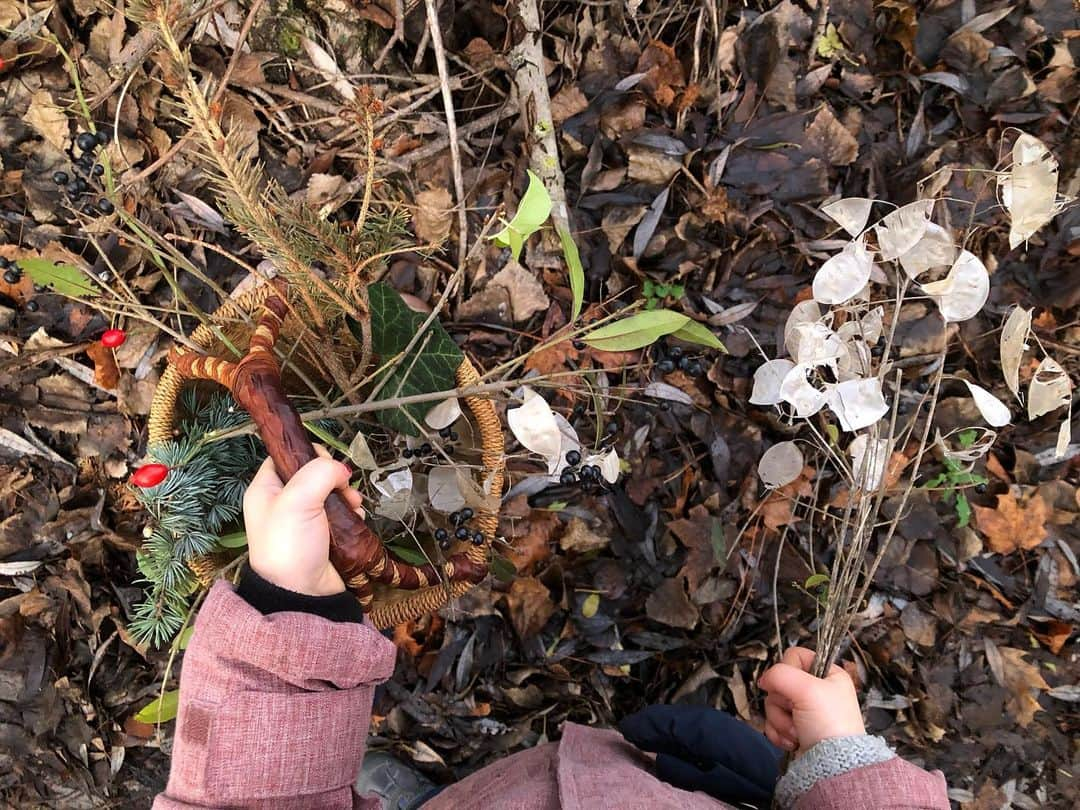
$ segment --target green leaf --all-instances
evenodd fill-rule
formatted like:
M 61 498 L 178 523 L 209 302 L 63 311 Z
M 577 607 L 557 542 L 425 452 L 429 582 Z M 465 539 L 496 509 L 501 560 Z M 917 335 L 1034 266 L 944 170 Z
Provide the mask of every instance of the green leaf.
M 247 544 L 247 539 L 246 532 L 242 531 L 238 531 L 230 534 L 223 535 L 218 538 L 218 544 L 224 548 L 244 548 Z
M 456 371 L 465 356 L 440 323 L 434 321 L 409 354 L 401 358 L 378 379 L 385 382 L 379 392 L 379 399 L 383 400 L 451 389 L 456 385 Z M 423 326 L 426 316 L 410 309 L 393 288 L 383 283 L 374 283 L 368 289 L 372 324 L 372 348 L 382 362 L 387 362 L 403 351 Z M 415 436 L 419 433 L 412 419 L 421 424 L 425 414 L 436 403 L 417 403 L 397 408 L 378 411 L 376 416 L 385 426 L 402 433 Z
M 648 346 L 663 336 L 671 334 L 684 327 L 690 320 L 687 316 L 668 310 L 655 310 L 638 313 L 601 327 L 583 336 L 584 341 L 595 348 L 606 351 L 628 351 Z
M 945 482 L 946 478 L 945 474 L 939 474 L 939 475 L 931 479 L 922 485 L 922 488 L 929 489 L 933 489 L 938 487 Z
M 560 228 L 558 232 L 564 255 L 568 266 L 570 286 L 572 294 L 572 309 L 571 322 L 576 321 L 580 315 L 584 300 L 585 276 L 579 252 L 571 234 L 564 228 Z
M 670 295 L 675 298 L 682 298 L 685 293 L 685 286 L 681 284 L 674 284 L 670 286 Z
M 828 575 L 821 573 L 816 573 L 807 578 L 804 583 L 804 588 L 808 591 L 828 584 L 830 580 Z
M 350 456 L 350 451 L 349 446 L 345 444 L 334 436 L 323 426 L 310 422 L 305 422 L 304 426 L 307 430 L 318 438 L 321 442 L 346 456 Z
M 962 528 L 968 526 L 972 515 L 972 510 L 969 502 L 966 496 L 963 492 L 958 492 L 956 502 L 955 509 L 958 519 L 957 527 Z
M 489 567 L 490 572 L 499 580 L 503 582 L 512 582 L 516 575 L 516 568 L 512 561 L 503 556 L 495 553 L 492 557 Z
M 552 200 L 542 181 L 529 169 L 528 173 L 529 183 L 525 193 L 520 201 L 515 215 L 500 232 L 491 237 L 498 246 L 511 248 L 514 259 L 518 259 L 524 242 L 546 222 L 551 212 Z
M 179 690 L 172 690 L 166 692 L 159 698 L 152 701 L 142 708 L 135 716 L 136 721 L 151 724 L 160 724 L 173 720 L 177 716 L 179 700 Z
M 724 345 L 705 325 L 693 320 L 689 320 L 684 326 L 672 333 L 673 337 L 692 343 L 705 346 L 709 348 L 717 349 L 726 353 L 726 349 Z
M 57 293 L 74 298 L 82 298 L 100 295 L 100 289 L 79 269 L 71 265 L 57 264 L 47 258 L 28 258 L 18 260 L 18 267 L 29 275 L 34 284 L 50 287 Z
M 642 287 L 642 295 L 646 298 L 652 298 L 656 296 L 656 290 L 654 282 L 650 279 L 644 279 Z
M 971 447 L 979 436 L 978 431 L 972 429 L 971 429 L 960 432 L 957 436 L 958 443 L 961 449 L 967 449 Z
M 839 444 L 840 434 L 839 427 L 830 422 L 825 424 L 825 431 L 828 437 L 831 446 L 835 447 Z
M 412 565 L 424 565 L 429 562 L 428 558 L 420 551 L 414 543 L 410 545 L 395 544 L 388 545 L 388 549 L 395 554 L 402 560 Z
M 582 604 L 581 612 L 583 617 L 587 619 L 592 618 L 597 614 L 600 604 L 600 597 L 599 593 L 590 593 L 585 599 Z

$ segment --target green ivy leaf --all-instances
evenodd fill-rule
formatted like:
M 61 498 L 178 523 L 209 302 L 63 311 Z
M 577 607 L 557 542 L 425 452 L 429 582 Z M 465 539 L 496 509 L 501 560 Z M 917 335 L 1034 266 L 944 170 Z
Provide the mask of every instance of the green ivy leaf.
M 34 284 L 50 287 L 59 294 L 74 298 L 84 298 L 100 295 L 100 290 L 79 268 L 65 264 L 57 264 L 47 258 L 27 258 L 18 260 L 18 267 L 29 275 Z
M 606 351 L 629 351 L 650 345 L 663 336 L 672 334 L 683 328 L 690 320 L 687 316 L 668 310 L 659 309 L 635 314 L 601 327 L 583 336 L 583 340 L 592 347 Z
M 395 554 L 402 560 L 412 565 L 424 565 L 431 561 L 420 551 L 414 543 L 411 545 L 404 545 L 396 543 L 388 545 L 389 550 Z
M 447 390 L 455 387 L 457 370 L 464 358 L 463 353 L 439 322 L 435 320 L 428 329 L 428 333 L 418 341 L 410 355 L 401 358 L 378 379 L 384 382 L 379 394 L 381 400 Z M 372 331 L 372 348 L 382 362 L 388 361 L 404 350 L 422 327 L 427 317 L 410 309 L 393 288 L 383 283 L 375 283 L 368 288 Z M 419 434 L 412 420 L 421 423 L 425 414 L 436 403 L 417 403 L 398 409 L 377 411 L 378 420 L 393 430 L 415 436 Z
M 491 237 L 496 244 L 502 247 L 509 247 L 512 251 L 513 257 L 517 261 L 525 241 L 543 226 L 549 217 L 552 206 L 552 200 L 542 181 L 529 169 L 528 173 L 529 183 L 525 193 L 520 201 L 515 215 L 500 232 Z
M 159 698 L 152 701 L 142 708 L 135 716 L 136 721 L 151 724 L 159 724 L 171 721 L 177 716 L 179 700 L 179 690 L 172 690 L 166 692 Z
M 673 337 L 692 343 L 705 346 L 709 348 L 717 349 L 726 353 L 726 346 L 702 323 L 689 319 L 684 326 L 672 333 Z
M 583 305 L 585 282 L 585 276 L 579 252 L 571 234 L 564 228 L 560 228 L 558 232 L 564 255 L 568 266 L 570 287 L 572 294 L 572 311 L 571 322 L 577 321 Z

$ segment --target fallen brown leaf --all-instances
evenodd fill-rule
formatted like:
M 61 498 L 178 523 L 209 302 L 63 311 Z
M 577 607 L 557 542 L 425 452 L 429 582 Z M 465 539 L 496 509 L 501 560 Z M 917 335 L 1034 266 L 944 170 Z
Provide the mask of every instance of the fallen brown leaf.
M 1028 550 L 1038 547 L 1048 534 L 1045 525 L 1050 511 L 1039 494 L 1034 495 L 1022 505 L 1011 492 L 999 495 L 996 507 L 973 506 L 978 527 L 985 538 L 990 551 L 1001 554 L 1009 554 L 1021 549 Z
M 95 371 L 94 375 L 96 384 L 106 389 L 111 390 L 115 389 L 119 381 L 120 374 L 113 349 L 107 348 L 96 340 L 88 346 L 87 353 L 94 364 Z
M 528 532 L 512 541 L 513 553 L 511 557 L 517 571 L 523 573 L 534 571 L 537 565 L 550 557 L 552 552 L 550 543 L 552 531 L 558 522 L 556 517 L 551 513 L 547 513 L 536 510 L 528 522 Z
M 453 221 L 453 203 L 449 191 L 444 188 L 436 188 L 419 192 L 416 196 L 416 204 L 413 214 L 413 226 L 418 238 L 425 242 L 437 244 L 441 243 L 448 237 Z
M 559 542 L 560 547 L 565 551 L 574 551 L 578 553 L 585 553 L 603 548 L 609 544 L 610 538 L 593 531 L 586 522 L 578 518 L 573 518 Z
M 531 577 L 522 577 L 514 580 L 505 597 L 513 625 L 521 639 L 530 638 L 540 630 L 555 611 L 555 606 L 551 599 L 549 590 L 538 579 Z
M 667 527 L 679 540 L 687 550 L 687 557 L 679 575 L 685 576 L 691 592 L 695 592 L 719 562 L 715 556 L 712 537 L 714 523 L 718 518 L 713 517 L 703 505 L 697 505 L 690 509 L 690 518 L 671 521 Z
M 1042 709 L 1033 693 L 1051 689 L 1041 674 L 1038 665 L 1024 661 L 1026 651 L 1014 648 L 999 647 L 1003 666 L 1003 684 L 1009 691 L 1011 696 L 1007 703 L 1007 707 L 1021 727 L 1026 727 L 1033 721 L 1035 713 Z
M 649 618 L 666 625 L 687 629 L 693 629 L 699 621 L 699 610 L 690 601 L 685 590 L 682 576 L 664 580 L 649 596 L 646 601 L 646 611 Z

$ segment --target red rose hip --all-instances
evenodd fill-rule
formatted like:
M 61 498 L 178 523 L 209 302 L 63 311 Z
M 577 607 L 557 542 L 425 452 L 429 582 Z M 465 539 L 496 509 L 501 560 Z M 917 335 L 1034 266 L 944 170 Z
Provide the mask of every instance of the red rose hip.
M 168 465 L 156 463 L 151 463 L 139 467 L 132 475 L 130 481 L 133 485 L 142 488 L 148 488 L 156 486 L 162 482 L 166 477 L 169 471 Z
M 101 337 L 101 344 L 107 348 L 116 348 L 122 345 L 126 340 L 126 333 L 120 329 L 109 329 L 104 332 Z

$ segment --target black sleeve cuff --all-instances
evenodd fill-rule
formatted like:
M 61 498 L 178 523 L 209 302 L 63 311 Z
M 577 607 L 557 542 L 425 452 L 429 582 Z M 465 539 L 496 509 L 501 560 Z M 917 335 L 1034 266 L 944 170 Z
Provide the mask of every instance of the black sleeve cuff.
M 313 614 L 331 621 L 361 623 L 365 617 L 358 600 L 348 591 L 328 596 L 314 596 L 303 594 L 279 587 L 260 576 L 245 563 L 236 590 L 237 594 L 264 615 L 279 612 L 301 612 Z

